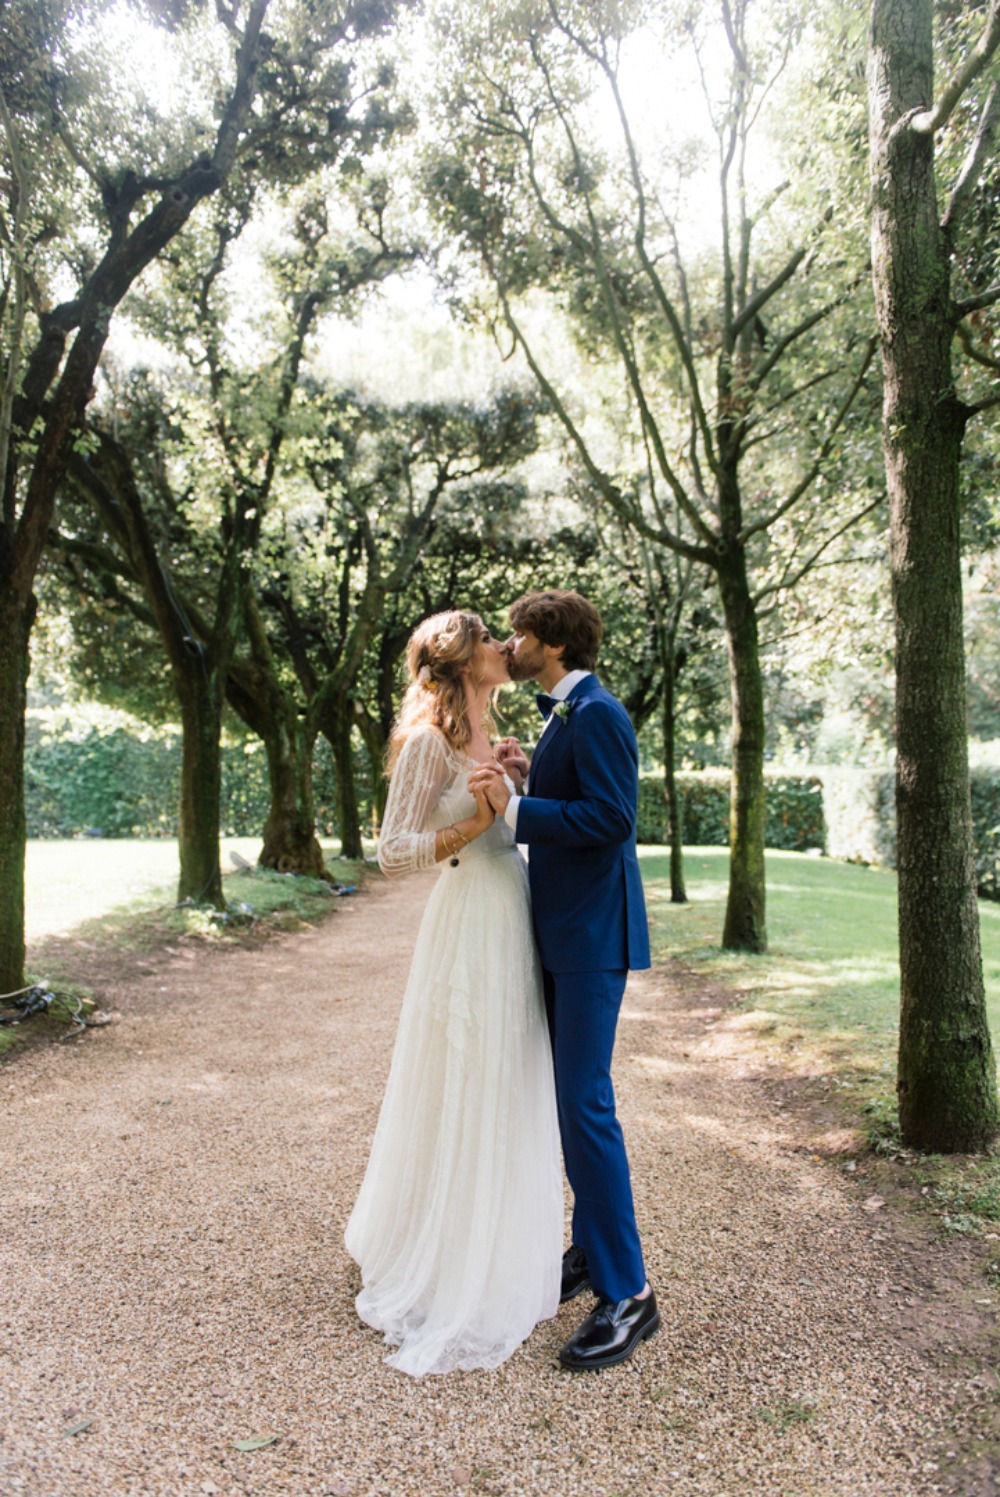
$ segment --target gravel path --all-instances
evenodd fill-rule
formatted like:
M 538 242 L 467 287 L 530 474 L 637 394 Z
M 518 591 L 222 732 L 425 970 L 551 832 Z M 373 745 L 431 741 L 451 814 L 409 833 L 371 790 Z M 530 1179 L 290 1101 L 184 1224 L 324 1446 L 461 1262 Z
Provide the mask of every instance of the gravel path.
M 616 1076 L 650 1273 L 663 1307 L 664 1330 L 625 1367 L 581 1378 L 560 1370 L 553 1356 L 588 1304 L 573 1301 L 498 1370 L 413 1382 L 385 1367 L 380 1339 L 353 1317 L 356 1273 L 342 1246 L 342 1229 L 360 1182 L 388 1064 L 398 1006 L 428 878 L 416 878 L 343 902 L 322 929 L 231 952 L 173 947 L 144 979 L 102 988 L 121 1020 L 83 1038 L 25 1054 L 0 1073 L 4 1288 L 0 1312 L 0 1493 L 52 1497 L 322 1497 L 471 1492 L 592 1497 L 909 1495 L 997 1490 L 953 1475 L 970 1453 L 961 1418 L 995 1398 L 993 1374 L 918 1335 L 921 1325 L 947 1322 L 935 1284 L 944 1249 L 902 1244 L 856 1182 L 801 1147 L 801 1128 L 776 1103 L 734 1016 L 671 970 L 632 979 L 620 1027 Z M 273 1432 L 281 1438 L 266 1448 L 240 1453 L 233 1442 Z

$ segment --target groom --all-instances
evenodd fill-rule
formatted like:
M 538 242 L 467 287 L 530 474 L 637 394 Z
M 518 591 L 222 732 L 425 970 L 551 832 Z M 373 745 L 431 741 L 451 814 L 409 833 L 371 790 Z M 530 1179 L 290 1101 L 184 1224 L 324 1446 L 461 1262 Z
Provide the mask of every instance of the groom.
M 499 770 L 484 767 L 472 776 L 528 849 L 534 925 L 542 965 L 564 1159 L 574 1198 L 572 1245 L 563 1258 L 562 1301 L 590 1287 L 598 1303 L 560 1352 L 560 1362 L 576 1371 L 624 1362 L 661 1323 L 655 1297 L 647 1282 L 634 1212 L 628 1165 L 610 1074 L 615 1030 L 628 970 L 650 966 L 648 932 L 635 840 L 639 764 L 635 734 L 626 711 L 593 674 L 603 628 L 596 608 L 576 592 L 554 590 L 523 595 L 509 610 L 515 633 L 504 648 L 512 680 L 535 679 L 545 692 L 537 700 L 546 721 L 532 760 L 526 794 L 511 795 Z M 529 764 L 513 740 L 497 749 L 501 766 L 525 773 Z

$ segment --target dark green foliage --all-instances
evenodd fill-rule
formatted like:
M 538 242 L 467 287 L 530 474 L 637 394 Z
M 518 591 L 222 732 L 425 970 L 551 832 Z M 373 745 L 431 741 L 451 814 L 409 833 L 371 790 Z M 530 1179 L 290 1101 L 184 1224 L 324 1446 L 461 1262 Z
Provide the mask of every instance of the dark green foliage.
M 978 890 L 980 896 L 1000 902 L 1000 770 L 974 767 L 970 772 L 970 786 L 973 832 L 976 851 L 976 871 Z
M 132 731 L 125 727 L 90 726 L 83 730 L 68 723 L 42 726 L 37 716 L 29 716 L 26 758 L 26 805 L 29 837 L 73 837 L 89 832 L 107 837 L 176 836 L 178 796 L 181 762 L 181 738 L 176 729 Z M 267 760 L 261 745 L 252 739 L 223 745 L 220 829 L 224 835 L 253 836 L 261 833 L 269 808 Z M 318 745 L 314 767 L 318 823 L 323 832 L 333 831 L 335 792 L 331 757 L 325 745 Z M 370 792 L 361 762 L 358 769 L 363 794 Z
M 766 846 L 785 850 L 798 851 L 824 847 L 823 784 L 815 775 L 766 775 Z M 684 841 L 690 846 L 725 846 L 729 843 L 730 777 L 728 771 L 709 770 L 698 772 L 681 772 L 677 778 L 683 804 Z M 663 777 L 658 775 L 646 775 L 640 781 L 638 823 L 638 841 L 646 843 L 666 843 L 668 839 Z
M 71 732 L 42 733 L 29 716 L 26 748 L 25 789 L 29 837 L 68 837 L 89 831 L 107 836 L 175 834 L 177 787 L 179 771 L 179 740 L 175 734 L 151 733 L 142 739 L 120 728 L 105 731 L 92 727 L 82 735 Z

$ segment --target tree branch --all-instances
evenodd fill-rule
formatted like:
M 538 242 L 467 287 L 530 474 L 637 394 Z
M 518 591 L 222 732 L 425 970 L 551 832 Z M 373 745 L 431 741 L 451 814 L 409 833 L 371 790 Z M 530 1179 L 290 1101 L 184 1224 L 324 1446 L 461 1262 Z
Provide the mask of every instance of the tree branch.
M 628 156 L 630 173 L 637 201 L 638 217 L 634 238 L 637 251 L 657 302 L 666 320 L 688 381 L 695 418 L 702 440 L 709 466 L 715 474 L 718 470 L 710 425 L 704 407 L 689 337 L 681 322 L 646 246 L 646 197 L 637 147 L 619 87 L 617 74 L 604 54 L 596 54 L 570 32 L 559 19 L 554 3 L 550 0 L 550 8 L 561 30 L 594 60 L 603 73 L 611 89 Z M 679 247 L 671 223 L 670 228 L 673 237 L 675 261 L 679 261 Z M 683 285 L 683 268 L 680 267 Z
M 110 317 L 138 276 L 183 227 L 200 200 L 216 191 L 233 163 L 242 129 L 251 110 L 260 31 L 269 0 L 252 0 L 245 33 L 237 53 L 237 77 L 220 122 L 213 157 L 196 159 L 127 236 L 112 231 L 104 255 L 89 278 L 79 301 L 78 329 L 58 379 L 34 462 L 12 547 L 8 578 L 15 595 L 26 597 L 30 592 L 54 509 L 57 488 L 65 468 L 74 429 L 80 425 L 90 394 L 93 376 L 108 336 Z M 56 377 L 59 362 L 43 361 L 50 380 Z
M 0 317 L 0 327 L 5 331 L 6 357 L 0 401 L 0 488 L 2 492 L 2 526 L 6 547 L 12 539 L 16 515 L 16 476 L 8 470 L 14 404 L 20 371 L 21 352 L 28 297 L 26 268 L 27 248 L 27 214 L 30 197 L 28 180 L 20 148 L 18 133 L 0 87 L 0 113 L 6 138 L 16 196 L 10 239 L 10 252 L 12 263 L 13 295 L 8 316 Z
M 792 255 L 785 265 L 771 281 L 752 296 L 733 320 L 731 324 L 730 334 L 734 341 L 738 338 L 740 334 L 754 319 L 771 298 L 789 281 L 807 255 L 807 248 L 801 245 Z
M 1000 406 L 1000 392 L 998 392 L 966 406 L 966 417 L 970 418 L 987 410 Z
M 879 341 L 873 336 L 868 342 L 864 358 L 855 380 L 846 395 L 829 428 L 816 459 L 805 475 L 786 500 L 769 515 L 742 529 L 738 540 L 743 544 L 754 535 L 766 530 L 793 507 L 810 488 L 818 475 L 833 443 L 835 435 L 849 411 L 861 387 Z
M 992 372 L 1000 373 L 1000 359 L 987 354 L 984 350 L 975 346 L 968 328 L 959 323 L 956 329 L 956 334 L 964 352 L 977 363 Z
M 636 508 L 628 503 L 619 488 L 593 460 L 586 443 L 555 388 L 545 375 L 512 312 L 505 293 L 500 289 L 499 293 L 506 323 L 517 345 L 521 348 L 539 386 L 570 438 L 595 486 L 615 513 L 620 514 L 642 534 L 692 559 L 710 565 L 715 565 L 715 549 L 693 545 L 665 527 L 659 529 L 650 525 Z
M 804 576 L 815 567 L 819 559 L 832 543 L 857 523 L 866 515 L 881 505 L 884 501 L 886 495 L 882 494 L 870 502 L 827 536 L 806 562 L 790 578 L 786 577 L 777 582 L 764 587 L 753 596 L 756 605 L 765 597 L 793 589 Z
M 953 303 L 953 317 L 956 322 L 970 313 L 993 305 L 1000 301 L 1000 283 L 995 283 L 983 292 Z
M 642 382 L 634 349 L 622 323 L 619 304 L 603 252 L 601 234 L 588 190 L 583 186 L 582 195 L 590 231 L 589 253 L 601 286 L 603 300 L 611 322 L 615 343 L 639 410 L 644 429 L 648 434 L 656 454 L 659 470 L 697 533 L 711 545 L 716 538 L 689 497 L 669 458 L 657 423 L 650 408 Z M 533 39 L 532 53 L 545 81 L 550 100 L 561 122 L 581 183 L 585 182 L 584 165 L 577 140 L 562 102 L 555 89 L 548 66 Z
M 1000 0 L 992 0 L 989 14 L 979 39 L 966 60 L 950 77 L 937 103 L 931 109 L 913 112 L 906 122 L 909 129 L 918 134 L 934 134 L 945 124 L 972 83 L 986 67 L 1000 43 Z
M 940 227 L 946 234 L 953 235 L 970 196 L 985 159 L 992 149 L 997 123 L 1000 116 L 1000 86 L 996 82 L 990 88 L 974 141 L 967 155 L 953 189 Z
M 83 560 L 89 571 L 137 583 L 139 579 L 134 569 L 127 560 L 108 547 L 82 537 L 71 536 L 64 531 L 51 528 L 47 538 L 48 544 L 51 548 Z
M 790 346 L 848 300 L 856 289 L 870 275 L 870 269 L 866 268 L 849 282 L 843 292 L 804 318 L 776 342 L 764 361 L 754 369 L 746 382 L 751 392 L 758 390 Z

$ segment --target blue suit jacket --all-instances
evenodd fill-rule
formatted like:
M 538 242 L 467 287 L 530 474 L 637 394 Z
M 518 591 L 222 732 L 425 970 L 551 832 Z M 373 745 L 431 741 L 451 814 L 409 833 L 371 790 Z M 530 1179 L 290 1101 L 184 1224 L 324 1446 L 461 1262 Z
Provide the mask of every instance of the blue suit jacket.
M 578 682 L 566 699 L 573 705 L 566 719 L 556 718 L 543 733 L 531 764 L 528 788 L 518 807 L 516 840 L 529 845 L 529 872 L 536 937 L 543 967 L 552 972 L 599 971 L 647 968 L 650 964 L 648 928 L 635 839 L 638 787 L 638 754 L 634 730 L 624 706 L 591 675 Z

